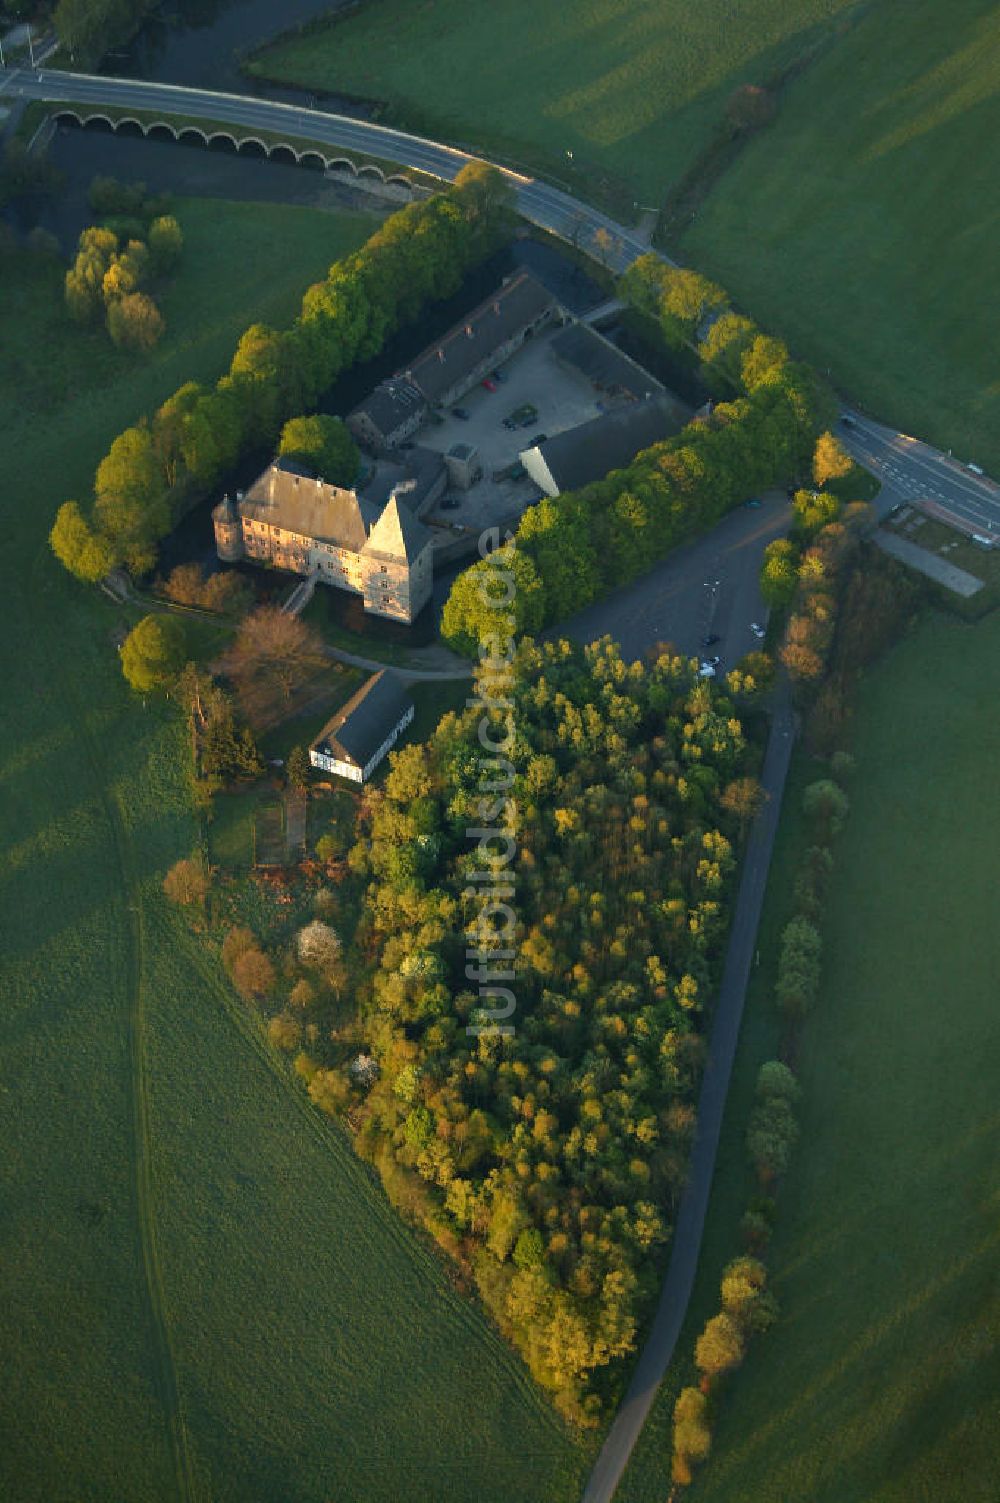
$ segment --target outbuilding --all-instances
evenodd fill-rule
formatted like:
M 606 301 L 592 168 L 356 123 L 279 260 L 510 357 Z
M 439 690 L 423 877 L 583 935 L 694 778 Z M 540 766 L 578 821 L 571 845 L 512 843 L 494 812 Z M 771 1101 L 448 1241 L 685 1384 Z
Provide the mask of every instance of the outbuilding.
M 413 719 L 415 712 L 414 704 L 397 676 L 384 669 L 371 676 L 326 725 L 310 747 L 309 757 L 312 767 L 361 783 L 366 782 Z

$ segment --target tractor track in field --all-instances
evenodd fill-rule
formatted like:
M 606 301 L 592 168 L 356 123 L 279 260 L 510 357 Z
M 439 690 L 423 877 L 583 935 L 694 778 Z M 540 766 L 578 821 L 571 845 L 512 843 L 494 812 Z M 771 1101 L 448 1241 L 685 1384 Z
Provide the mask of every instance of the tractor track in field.
M 149 1073 L 146 1049 L 146 1010 L 143 977 L 144 914 L 119 798 L 109 790 L 99 747 L 87 721 L 71 676 L 46 635 L 44 620 L 39 623 L 51 664 L 60 680 L 65 702 L 71 706 L 84 756 L 93 775 L 95 790 L 108 825 L 125 906 L 127 1022 L 132 1109 L 131 1142 L 134 1165 L 139 1252 L 147 1295 L 149 1329 L 157 1391 L 163 1411 L 178 1503 L 203 1503 L 201 1489 L 198 1485 L 177 1381 L 164 1280 L 156 1232 L 155 1199 L 150 1147 L 152 1138 Z M 35 574 L 45 555 L 37 556 Z M 37 588 L 31 592 L 36 599 L 43 598 Z

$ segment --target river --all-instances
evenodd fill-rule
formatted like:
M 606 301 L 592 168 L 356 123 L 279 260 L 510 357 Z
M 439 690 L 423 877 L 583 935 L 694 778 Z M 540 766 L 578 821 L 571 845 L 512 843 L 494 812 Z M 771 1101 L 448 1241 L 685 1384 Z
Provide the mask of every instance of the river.
M 148 19 L 128 49 L 106 55 L 101 70 L 107 73 L 238 93 L 261 92 L 269 97 L 308 103 L 311 97 L 303 91 L 266 86 L 259 89 L 240 72 L 240 59 L 281 33 L 321 16 L 347 7 L 347 0 L 248 0 L 181 0 L 180 4 L 165 4 Z M 368 113 L 362 104 L 337 98 L 326 101 L 331 109 L 364 117 Z

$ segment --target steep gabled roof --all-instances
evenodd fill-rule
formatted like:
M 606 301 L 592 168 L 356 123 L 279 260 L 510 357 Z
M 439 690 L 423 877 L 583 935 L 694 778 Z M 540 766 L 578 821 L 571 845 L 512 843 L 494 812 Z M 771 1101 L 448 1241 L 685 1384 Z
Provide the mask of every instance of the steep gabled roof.
M 241 513 L 246 517 L 280 527 L 300 536 L 358 552 L 365 546 L 369 531 L 377 515 L 377 510 L 360 501 L 354 491 L 334 486 L 310 475 L 301 466 L 283 459 L 271 464 L 254 482 L 240 504 Z
M 396 676 L 384 669 L 373 675 L 331 719 L 312 744 L 312 750 L 363 769 L 412 706 L 412 700 Z
M 363 550 L 366 556 L 374 555 L 412 563 L 432 539 L 430 531 L 413 516 L 412 512 L 393 495 L 378 520 L 373 527 Z
M 431 404 L 478 367 L 513 336 L 526 328 L 556 305 L 551 293 L 529 273 L 522 272 L 502 286 L 438 340 L 426 348 L 404 374 Z

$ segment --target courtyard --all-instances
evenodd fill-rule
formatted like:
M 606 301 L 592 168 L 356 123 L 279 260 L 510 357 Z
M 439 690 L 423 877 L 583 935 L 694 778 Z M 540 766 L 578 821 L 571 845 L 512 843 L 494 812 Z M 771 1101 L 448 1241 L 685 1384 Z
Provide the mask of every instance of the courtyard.
M 454 444 L 472 445 L 478 452 L 484 475 L 468 492 L 450 486 L 425 519 L 432 524 L 453 524 L 477 531 L 518 518 L 528 505 L 540 499 L 539 487 L 528 477 L 503 479 L 495 478 L 518 463 L 518 456 L 540 435 L 551 437 L 594 419 L 616 401 L 601 393 L 587 378 L 556 359 L 551 344 L 563 329 L 559 324 L 529 341 L 499 369 L 504 379 L 495 383 L 495 391 L 478 384 L 454 405 L 468 417 L 454 417 L 454 407 L 425 425 L 416 442 L 445 454 Z M 529 407 L 537 414 L 512 430 L 504 427 L 504 418 Z

